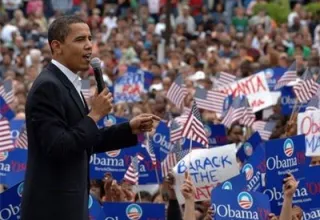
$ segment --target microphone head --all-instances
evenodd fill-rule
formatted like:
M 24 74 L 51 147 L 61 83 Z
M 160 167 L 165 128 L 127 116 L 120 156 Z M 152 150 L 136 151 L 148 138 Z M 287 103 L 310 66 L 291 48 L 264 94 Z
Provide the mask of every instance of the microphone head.
M 92 68 L 96 69 L 94 68 L 101 68 L 101 60 L 97 57 L 91 59 L 90 64 L 92 67 Z

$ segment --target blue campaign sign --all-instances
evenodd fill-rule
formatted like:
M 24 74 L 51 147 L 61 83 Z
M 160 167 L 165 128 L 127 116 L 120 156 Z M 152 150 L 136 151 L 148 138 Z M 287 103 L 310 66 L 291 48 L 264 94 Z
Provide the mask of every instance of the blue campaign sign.
M 10 121 L 12 119 L 15 117 L 15 113 L 11 110 L 9 106 L 5 101 L 1 95 L 0 98 L 0 119 L 5 118 Z
M 255 132 L 238 150 L 236 155 L 239 160 L 243 163 L 251 157 L 251 156 L 254 152 L 256 148 L 262 141 L 260 134 L 257 132 Z
M 100 214 L 104 212 L 102 207 L 98 201 L 91 195 L 89 195 L 88 201 L 89 217 L 90 220 L 98 220 L 100 217 L 102 215 Z
M 212 124 L 205 124 L 204 127 L 206 134 L 208 138 L 209 143 L 209 147 L 222 146 L 227 144 L 227 139 L 225 126 L 222 124 L 216 124 L 218 125 Z
M 144 220 L 164 220 L 166 219 L 165 214 L 165 208 L 164 204 L 142 203 L 119 203 L 114 202 L 110 203 L 103 203 L 103 208 L 105 216 L 105 219 L 116 220 L 135 220 L 139 219 Z
M 15 220 L 20 219 L 20 206 L 23 189 L 23 182 L 20 182 L 7 190 L 0 194 L 0 219 L 11 220 Z
M 247 186 L 248 191 L 257 191 L 261 192 L 262 190 L 262 182 L 261 177 L 262 179 L 262 174 L 266 173 L 266 168 L 265 151 L 264 147 L 260 146 L 258 146 L 254 152 L 254 153 L 243 166 L 242 169 L 242 174 L 243 172 L 246 176 Z
M 20 132 L 22 128 L 25 123 L 25 120 L 20 120 L 14 119 L 10 121 L 11 136 L 13 140 L 15 140 L 19 137 L 20 133 Z
M 305 135 L 299 135 L 288 138 L 272 140 L 265 143 L 266 157 L 266 166 L 267 170 L 266 175 L 266 185 L 272 185 L 274 176 L 283 176 L 289 172 L 295 175 L 297 179 L 303 177 L 304 169 L 306 167 L 309 165 L 309 159 L 306 158 L 305 153 Z
M 141 93 L 145 93 L 144 82 L 144 72 L 136 69 L 132 69 L 126 73 L 122 76 L 118 77 L 116 81 L 115 80 L 114 91 L 114 99 L 115 103 L 128 102 L 136 102 L 141 101 Z
M 143 74 L 144 78 L 144 86 L 145 90 L 149 90 L 150 85 L 151 86 L 153 79 L 153 74 L 150 72 L 139 69 L 138 68 L 133 66 L 129 66 L 127 69 L 128 72 L 136 72 L 142 74 Z
M 296 191 L 293 196 L 293 204 L 294 204 L 302 208 L 304 212 L 304 219 L 319 219 L 320 215 L 320 179 L 319 175 L 314 175 L 320 173 L 320 167 L 309 167 L 305 169 L 304 178 L 299 181 L 298 187 Z M 272 185 L 269 184 L 264 191 L 264 193 L 269 196 L 271 207 L 272 212 L 278 215 L 280 214 L 283 202 L 283 197 L 282 182 L 284 177 L 280 176 L 274 176 L 274 179 L 272 179 Z
M 296 103 L 297 101 L 292 87 L 284 86 L 281 90 L 280 105 L 281 103 L 281 113 L 284 115 L 290 115 L 292 112 L 295 105 L 295 101 Z M 307 106 L 308 102 L 299 104 L 296 105 L 297 109 L 295 110 L 299 109 L 299 112 L 304 112 Z
M 0 183 L 8 185 L 8 187 L 11 187 L 20 182 L 24 180 L 25 170 L 26 170 L 27 154 L 27 150 L 18 148 L 15 149 L 11 151 L 8 151 L 0 152 L 0 174 L 1 178 Z
M 232 219 L 247 220 L 247 219 L 266 220 L 268 219 L 268 215 L 270 212 L 270 206 L 268 196 L 261 193 L 242 191 L 238 192 L 233 190 L 225 190 L 218 188 L 212 189 L 211 197 L 211 201 L 214 212 L 213 218 L 216 220 L 228 220 Z
M 106 173 L 112 174 L 113 178 L 119 181 L 123 180 L 124 175 L 128 168 L 131 162 L 131 157 L 139 153 L 145 158 L 139 163 L 139 184 L 147 184 L 158 183 L 158 176 L 161 182 L 161 168 L 159 159 L 159 148 L 154 147 L 154 151 L 157 159 L 157 166 L 153 166 L 152 161 L 148 152 L 144 144 L 143 145 L 139 145 L 128 148 L 118 150 L 110 151 L 104 153 L 96 154 L 92 155 L 90 159 L 90 179 L 102 179 Z M 156 168 L 158 169 L 156 173 Z
M 270 90 L 270 91 L 274 91 L 274 86 L 275 86 L 277 82 L 287 69 L 280 67 L 276 67 L 274 68 L 269 68 L 262 71 L 263 73 L 264 71 L 267 80 L 268 86 Z
M 242 191 L 247 191 L 246 173 L 242 173 L 238 175 L 234 177 L 233 177 L 217 186 L 218 187 L 225 190 L 231 190 L 239 192 Z
M 107 127 L 109 127 L 113 125 L 129 121 L 125 118 L 118 117 L 113 115 L 114 114 L 110 114 L 106 116 L 101 119 L 97 122 L 97 126 L 100 128 Z
M 153 136 L 152 137 L 152 142 L 155 147 L 159 147 L 160 153 L 160 161 L 163 161 L 171 150 L 175 148 L 175 144 L 170 142 L 170 132 L 169 128 L 167 124 L 163 122 L 160 122 Z M 181 148 L 180 150 L 189 150 L 190 146 L 190 140 L 185 138 L 182 138 L 178 143 Z M 195 148 L 203 148 L 202 144 L 192 141 L 192 147 Z

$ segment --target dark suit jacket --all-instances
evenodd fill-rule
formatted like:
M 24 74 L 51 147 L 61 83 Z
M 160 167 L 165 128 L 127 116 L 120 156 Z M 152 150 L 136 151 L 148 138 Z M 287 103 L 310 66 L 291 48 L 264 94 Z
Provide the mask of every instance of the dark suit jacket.
M 33 84 L 32 88 L 28 95 L 26 107 L 26 124 L 28 136 L 28 157 L 21 209 L 21 220 L 88 220 L 89 164 L 90 154 L 123 148 L 137 144 L 137 136 L 132 134 L 129 123 L 125 123 L 107 128 L 99 130 L 93 120 L 87 116 L 88 110 L 84 105 L 78 93 L 71 82 L 54 64 L 50 63 L 40 74 Z

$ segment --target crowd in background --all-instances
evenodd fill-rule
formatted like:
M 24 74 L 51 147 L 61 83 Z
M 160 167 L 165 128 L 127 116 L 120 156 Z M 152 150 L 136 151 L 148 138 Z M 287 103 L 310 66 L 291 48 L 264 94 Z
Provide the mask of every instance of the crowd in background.
M 297 70 L 302 69 L 306 66 L 319 66 L 320 46 L 320 8 L 314 12 L 307 11 L 304 5 L 314 2 L 320 5 L 320 1 L 290 1 L 290 11 L 285 22 L 281 23 L 269 14 L 264 7 L 255 7 L 269 2 L 261 0 L 195 0 L 185 1 L 171 0 L 170 11 L 171 36 L 169 42 L 164 42 L 167 22 L 167 5 L 165 0 L 98 0 L 94 1 L 70 0 L 55 0 L 49 1 L 31 0 L 27 1 L 19 0 L 0 0 L 0 81 L 12 80 L 14 88 L 14 100 L 9 106 L 15 111 L 17 119 L 24 119 L 26 98 L 33 81 L 51 59 L 51 52 L 47 40 L 48 25 L 61 14 L 77 14 L 88 23 L 93 35 L 93 56 L 101 59 L 103 63 L 104 82 L 111 88 L 116 79 L 124 74 L 129 66 L 136 66 L 153 74 L 153 80 L 148 94 L 143 94 L 141 102 L 130 104 L 126 103 L 114 105 L 113 111 L 116 116 L 129 118 L 145 112 L 156 114 L 166 121 L 182 112 L 166 99 L 166 93 L 179 72 L 183 75 L 188 92 L 184 105 L 190 108 L 195 85 L 208 89 L 213 88 L 216 80 L 216 74 L 223 71 L 244 78 L 269 67 L 282 67 L 287 68 L 296 60 Z M 91 193 L 101 201 L 138 201 L 138 195 L 131 190 L 131 186 L 125 183 L 117 183 L 107 174 L 104 180 L 91 180 Z M 140 192 L 141 202 L 167 203 L 167 219 L 191 219 L 195 216 L 181 214 L 172 186 L 174 180 L 169 176 L 154 195 L 145 190 Z M 280 107 L 276 104 L 269 119 L 276 120 L 277 124 L 270 139 L 296 135 L 296 115 L 290 119 L 281 115 Z M 196 219 L 211 219 L 211 210 L 207 202 L 194 203 L 192 193 L 192 183 L 187 178 L 182 190 L 186 200 L 185 211 L 196 215 Z M 235 124 L 227 132 L 228 142 L 239 144 L 247 138 L 241 125 Z M 219 124 L 220 120 L 214 112 L 201 110 L 202 120 Z M 90 79 L 92 93 L 96 87 L 92 69 L 78 74 L 83 79 Z M 295 216 L 300 220 L 301 210 L 296 206 Z M 312 162 L 317 165 L 317 157 Z M 261 118 L 261 113 L 256 116 Z

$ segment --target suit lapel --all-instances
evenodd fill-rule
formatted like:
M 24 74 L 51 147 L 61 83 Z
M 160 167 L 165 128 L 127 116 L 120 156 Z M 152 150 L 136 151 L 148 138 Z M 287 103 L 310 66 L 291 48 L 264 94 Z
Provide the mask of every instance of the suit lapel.
M 89 112 L 89 109 L 87 103 L 85 99 L 85 97 L 84 97 L 82 92 L 80 92 L 81 94 L 81 96 L 84 102 L 85 106 L 86 114 L 90 113 Z
M 56 66 L 50 62 L 47 66 L 47 69 L 51 71 L 50 72 L 54 73 L 54 74 L 64 85 L 66 87 L 69 89 L 69 92 L 72 99 L 76 105 L 79 110 L 79 111 L 83 117 L 86 115 L 84 106 L 80 96 L 79 95 L 73 84 L 70 81 L 60 69 Z

